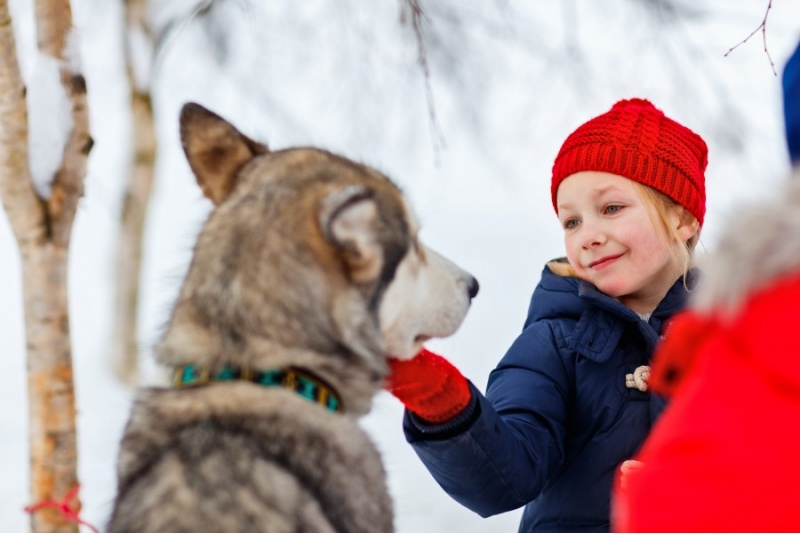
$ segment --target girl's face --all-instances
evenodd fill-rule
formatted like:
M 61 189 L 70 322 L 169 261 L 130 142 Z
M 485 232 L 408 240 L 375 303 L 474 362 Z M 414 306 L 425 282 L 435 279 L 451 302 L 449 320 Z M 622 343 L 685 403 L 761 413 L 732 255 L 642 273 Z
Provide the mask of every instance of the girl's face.
M 681 273 L 666 237 L 655 227 L 647 206 L 637 192 L 633 180 L 605 172 L 585 171 L 569 176 L 560 185 L 556 196 L 559 221 L 564 229 L 567 257 L 577 276 L 593 284 L 600 290 L 639 313 L 652 312 Z M 670 223 L 681 226 L 677 209 Z M 683 235 L 679 228 L 678 233 L 683 240 Z

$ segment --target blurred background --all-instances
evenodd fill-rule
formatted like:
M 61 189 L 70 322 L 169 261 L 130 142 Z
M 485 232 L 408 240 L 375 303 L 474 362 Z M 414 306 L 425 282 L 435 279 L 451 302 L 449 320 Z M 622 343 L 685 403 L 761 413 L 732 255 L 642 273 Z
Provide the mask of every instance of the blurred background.
M 195 183 L 179 145 L 177 116 L 183 103 L 195 100 L 225 117 L 246 134 L 275 148 L 315 145 L 374 166 L 395 180 L 409 195 L 423 225 L 422 239 L 476 275 L 482 288 L 460 332 L 429 347 L 449 357 L 479 388 L 521 329 L 531 294 L 545 261 L 563 254 L 562 235 L 550 201 L 550 167 L 563 139 L 582 122 L 609 109 L 618 99 L 642 96 L 706 139 L 710 152 L 707 174 L 708 208 L 702 242 L 707 251 L 741 207 L 770 195 L 788 176 L 779 73 L 800 38 L 800 3 L 792 0 L 302 0 L 154 0 L 146 4 L 144 31 L 130 28 L 124 0 L 72 0 L 74 24 L 88 90 L 93 149 L 73 233 L 69 269 L 70 318 L 78 413 L 79 465 L 84 519 L 103 528 L 114 496 L 116 448 L 133 397 L 130 381 L 115 371 L 114 323 L 120 225 L 134 159 L 131 87 L 147 91 L 152 103 L 155 139 L 154 181 L 141 235 L 143 247 L 135 332 L 135 353 L 139 384 L 154 383 L 160 375 L 151 357 L 188 264 L 194 239 L 211 206 Z M 0 531 L 27 531 L 28 475 L 25 349 L 19 252 L 4 212 L 0 212 L 0 401 L 6 408 L 0 411 Z M 451 500 L 425 471 L 401 433 L 401 404 L 383 392 L 363 422 L 384 456 L 400 532 L 517 531 L 519 510 L 484 520 Z M 32 2 L 10 0 L 22 75 L 32 84 L 36 53 Z M 31 149 L 31 159 L 46 158 L 45 146 Z

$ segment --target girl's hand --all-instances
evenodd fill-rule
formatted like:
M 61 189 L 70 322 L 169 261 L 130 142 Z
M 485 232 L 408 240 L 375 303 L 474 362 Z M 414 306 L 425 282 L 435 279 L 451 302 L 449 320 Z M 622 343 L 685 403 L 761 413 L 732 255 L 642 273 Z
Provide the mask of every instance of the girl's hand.
M 386 389 L 401 401 L 407 409 L 424 420 L 433 423 L 439 423 L 449 420 L 469 405 L 472 396 L 466 378 L 449 362 L 443 357 L 423 348 L 412 360 L 389 359 L 390 374 L 387 378 Z

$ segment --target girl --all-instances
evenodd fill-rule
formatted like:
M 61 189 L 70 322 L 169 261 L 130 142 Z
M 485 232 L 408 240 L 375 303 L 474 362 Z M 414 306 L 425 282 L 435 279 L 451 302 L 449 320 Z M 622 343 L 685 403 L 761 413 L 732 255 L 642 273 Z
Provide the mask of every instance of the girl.
M 635 454 L 664 404 L 646 390 L 647 364 L 669 318 L 684 306 L 688 291 L 694 284 L 694 271 L 688 269 L 705 213 L 704 173 L 707 161 L 707 146 L 698 135 L 669 118 L 644 99 L 633 99 L 617 102 L 611 110 L 584 123 L 567 138 L 554 162 L 551 186 L 552 201 L 564 232 L 567 258 L 547 263 L 533 296 L 523 331 L 491 374 L 485 397 L 444 358 L 425 350 L 410 361 L 390 360 L 391 374 L 386 387 L 407 406 L 404 429 L 409 442 L 440 485 L 459 502 L 484 517 L 525 506 L 520 531 L 608 531 L 611 484 L 618 465 Z

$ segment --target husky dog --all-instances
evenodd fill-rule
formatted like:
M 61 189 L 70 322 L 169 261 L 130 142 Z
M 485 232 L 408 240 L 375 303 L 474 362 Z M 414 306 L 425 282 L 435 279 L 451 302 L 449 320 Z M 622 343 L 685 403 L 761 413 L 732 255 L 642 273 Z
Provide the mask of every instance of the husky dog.
M 479 286 L 473 277 L 419 242 L 417 222 L 398 186 L 372 168 L 319 149 L 301 148 L 274 151 L 242 134 L 222 118 L 196 104 L 186 104 L 180 116 L 181 141 L 193 174 L 214 208 L 199 235 L 188 272 L 155 357 L 174 372 L 173 388 L 146 388 L 137 395 L 122 441 L 118 462 L 118 488 L 108 530 L 133 532 L 180 531 L 392 531 L 393 509 L 379 452 L 357 422 L 369 409 L 387 374 L 386 357 L 412 358 L 428 338 L 448 336 L 459 327 Z

